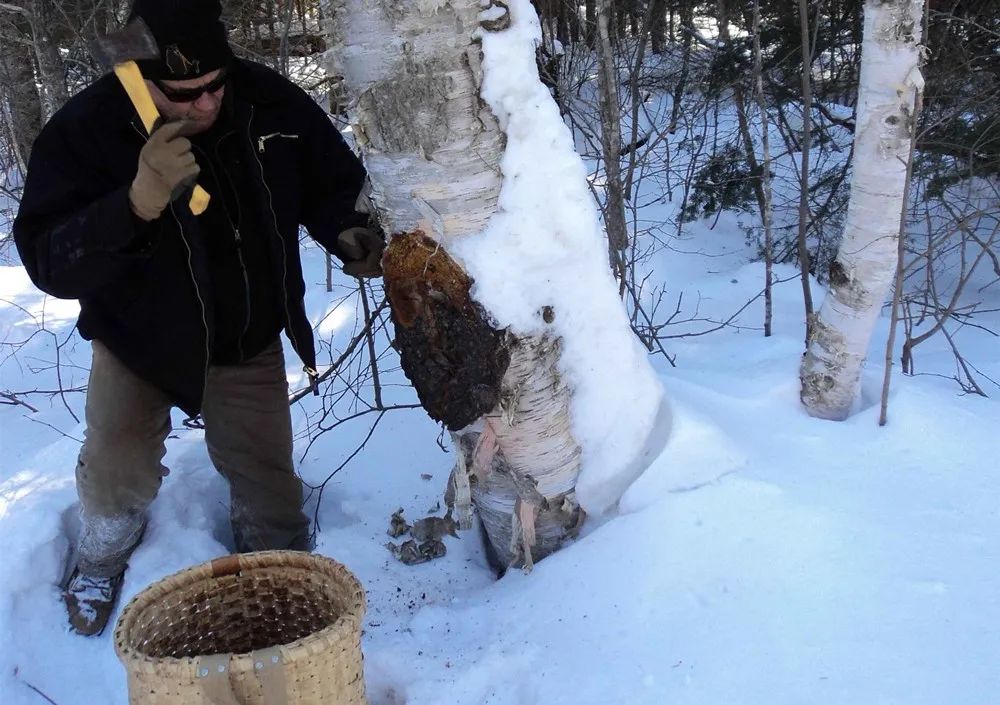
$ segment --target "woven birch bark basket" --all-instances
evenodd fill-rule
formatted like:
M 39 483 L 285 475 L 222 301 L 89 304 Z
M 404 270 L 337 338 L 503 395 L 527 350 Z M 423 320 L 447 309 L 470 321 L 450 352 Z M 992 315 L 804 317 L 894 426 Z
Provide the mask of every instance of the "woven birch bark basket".
M 366 598 L 358 580 L 342 565 L 325 557 L 292 551 L 267 551 L 224 557 L 177 573 L 151 585 L 130 601 L 119 618 L 114 635 L 116 652 L 127 670 L 129 705 L 366 705 L 360 637 Z

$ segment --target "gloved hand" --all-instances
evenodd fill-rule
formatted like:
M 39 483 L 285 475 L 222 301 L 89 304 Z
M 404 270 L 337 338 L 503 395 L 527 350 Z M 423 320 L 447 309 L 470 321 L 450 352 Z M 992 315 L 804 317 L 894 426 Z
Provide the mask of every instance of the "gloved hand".
M 164 124 L 155 129 L 140 153 L 137 173 L 129 191 L 129 198 L 133 212 L 144 221 L 151 221 L 157 218 L 171 201 L 186 190 L 186 186 L 193 184 L 199 173 L 200 169 L 191 150 L 191 142 L 179 134 L 185 126 L 183 120 Z
M 339 250 L 345 261 L 343 268 L 344 273 L 356 277 L 376 277 L 382 275 L 381 260 L 385 246 L 385 242 L 381 234 L 371 229 L 363 227 L 354 227 L 346 230 L 338 235 L 337 244 Z

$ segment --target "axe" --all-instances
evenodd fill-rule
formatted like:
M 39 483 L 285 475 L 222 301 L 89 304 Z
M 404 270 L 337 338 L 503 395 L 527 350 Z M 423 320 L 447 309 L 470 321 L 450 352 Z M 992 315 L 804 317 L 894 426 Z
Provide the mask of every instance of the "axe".
M 141 119 L 148 134 L 152 133 L 157 126 L 161 117 L 138 67 L 135 61 L 159 58 L 159 52 L 155 40 L 142 18 L 135 18 L 123 30 L 95 39 L 91 45 L 92 54 L 103 67 L 113 70 L 124 88 Z M 196 215 L 203 213 L 208 205 L 211 196 L 200 186 L 195 183 L 189 204 L 191 211 Z

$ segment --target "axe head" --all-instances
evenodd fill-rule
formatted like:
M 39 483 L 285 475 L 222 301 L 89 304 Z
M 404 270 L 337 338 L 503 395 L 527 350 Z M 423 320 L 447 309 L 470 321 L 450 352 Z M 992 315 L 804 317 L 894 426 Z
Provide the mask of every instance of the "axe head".
M 145 22 L 140 18 L 134 18 L 124 29 L 93 40 L 91 44 L 91 50 L 94 57 L 105 70 L 112 70 L 114 66 L 128 62 L 160 58 L 159 52 L 156 41 Z

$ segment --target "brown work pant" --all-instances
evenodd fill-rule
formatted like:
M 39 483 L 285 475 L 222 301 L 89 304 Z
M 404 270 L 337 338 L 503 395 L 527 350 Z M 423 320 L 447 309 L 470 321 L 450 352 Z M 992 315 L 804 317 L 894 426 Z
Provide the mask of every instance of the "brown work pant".
M 142 536 L 148 508 L 168 471 L 161 462 L 166 452 L 164 442 L 170 430 L 170 402 L 166 395 L 128 370 L 101 342 L 95 340 L 86 407 L 87 432 L 76 470 L 77 485 L 82 507 L 82 529 L 77 549 L 77 568 L 86 575 L 109 577 L 120 573 Z M 309 550 L 309 522 L 302 510 L 302 485 L 293 468 L 291 423 L 283 352 L 278 340 L 245 364 L 209 367 L 202 413 L 209 455 L 216 469 L 228 480 L 230 488 L 230 517 L 237 551 L 291 548 Z

